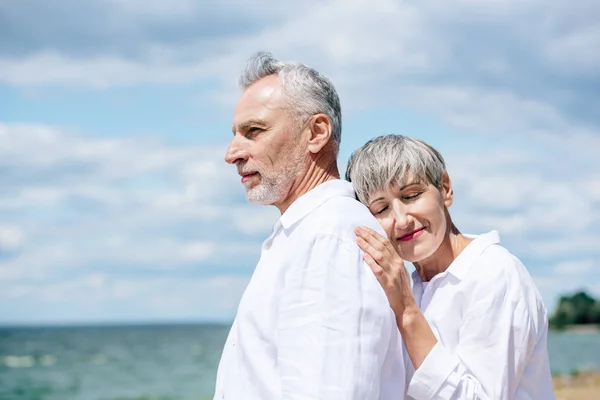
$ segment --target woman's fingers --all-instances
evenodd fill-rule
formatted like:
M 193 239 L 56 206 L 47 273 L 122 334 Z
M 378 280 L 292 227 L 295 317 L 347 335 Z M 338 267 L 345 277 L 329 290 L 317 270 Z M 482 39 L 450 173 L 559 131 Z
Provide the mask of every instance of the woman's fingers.
M 369 253 L 376 261 L 381 262 L 388 261 L 386 262 L 404 265 L 404 261 L 401 259 L 396 250 L 388 238 L 381 235 L 372 229 L 365 227 L 356 227 L 355 232 L 358 239 L 362 239 L 362 246 L 359 244 L 362 250 Z
M 403 280 L 395 278 L 394 272 L 390 270 L 385 270 L 366 252 L 363 257 L 363 258 L 372 271 L 383 290 L 393 311 L 401 314 L 404 309 L 402 292 L 403 294 Z
M 365 253 L 367 255 L 382 268 L 387 269 L 388 265 L 390 261 L 387 256 L 388 255 L 385 251 L 385 248 L 383 251 L 377 248 L 371 243 L 362 238 L 363 237 L 357 236 L 357 244 Z
M 382 250 L 385 248 L 389 248 L 390 243 L 387 237 L 384 236 L 372 229 L 367 227 L 358 227 L 358 231 L 361 237 L 370 242 L 373 246 Z
M 365 253 L 363 257 L 364 260 L 371 269 L 374 274 L 377 278 L 379 282 L 383 285 L 385 283 L 381 280 L 385 280 L 386 276 L 385 272 L 377 262 L 367 253 Z
M 364 227 L 359 227 L 355 229 L 355 234 L 360 238 L 367 242 L 370 248 L 376 251 L 381 252 L 389 251 L 389 247 L 385 245 L 390 242 L 384 237 L 380 235 L 372 229 Z
M 371 229 L 363 227 L 355 228 L 358 246 L 364 251 L 363 259 L 370 268 L 385 292 L 391 307 L 397 315 L 402 315 L 405 309 L 405 302 L 412 294 L 409 277 L 403 261 L 387 238 L 380 235 L 375 231 Z

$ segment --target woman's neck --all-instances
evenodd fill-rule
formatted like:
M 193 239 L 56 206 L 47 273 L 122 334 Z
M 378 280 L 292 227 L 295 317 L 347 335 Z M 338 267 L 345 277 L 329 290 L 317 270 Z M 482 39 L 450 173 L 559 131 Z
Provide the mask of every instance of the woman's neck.
M 431 280 L 434 276 L 447 270 L 450 265 L 472 240 L 466 237 L 460 233 L 453 223 L 449 223 L 450 227 L 438 249 L 431 255 L 425 259 L 415 263 L 413 263 L 422 281 L 427 282 Z

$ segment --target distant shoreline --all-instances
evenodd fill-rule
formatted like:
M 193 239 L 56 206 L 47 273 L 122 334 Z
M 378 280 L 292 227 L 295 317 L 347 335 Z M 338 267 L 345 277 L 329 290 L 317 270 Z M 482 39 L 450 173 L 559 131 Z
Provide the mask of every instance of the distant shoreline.
M 231 326 L 232 321 L 222 321 L 216 320 L 214 321 L 150 321 L 146 322 L 142 321 L 123 322 L 117 321 L 113 322 L 109 321 L 89 322 L 71 322 L 41 323 L 0 323 L 0 330 L 27 329 L 80 329 L 124 328 L 164 328 L 187 327 L 212 327 L 219 328 Z
M 550 331 L 555 332 L 570 332 L 591 333 L 595 333 L 600 332 L 600 325 L 596 324 L 583 324 L 579 325 L 569 325 L 562 328 L 550 327 Z

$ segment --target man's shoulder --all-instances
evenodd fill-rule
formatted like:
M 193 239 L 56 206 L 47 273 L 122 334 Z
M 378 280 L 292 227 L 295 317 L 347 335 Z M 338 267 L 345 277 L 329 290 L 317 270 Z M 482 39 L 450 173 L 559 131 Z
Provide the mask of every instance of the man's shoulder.
M 336 196 L 326 201 L 308 215 L 305 222 L 314 226 L 319 226 L 322 231 L 333 233 L 336 231 L 348 231 L 352 233 L 354 228 L 358 226 L 366 226 L 376 230 L 382 233 L 381 227 L 375 218 L 370 212 L 367 207 L 354 198 L 346 196 Z

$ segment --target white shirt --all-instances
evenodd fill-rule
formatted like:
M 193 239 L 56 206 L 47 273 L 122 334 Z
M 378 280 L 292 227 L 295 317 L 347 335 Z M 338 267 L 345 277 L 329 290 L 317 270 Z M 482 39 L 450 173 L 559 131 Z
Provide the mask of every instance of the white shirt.
M 413 375 L 408 388 L 408 395 L 416 400 L 435 399 L 549 400 L 554 398 L 547 348 L 547 312 L 543 305 L 541 297 L 531 277 L 521 262 L 501 246 L 498 233 L 494 231 L 477 237 L 469 244 L 444 273 L 436 275 L 424 289 L 420 277 L 415 271 L 413 275 L 415 297 L 438 341 L 419 369 Z
M 405 369 L 401 342 L 394 316 L 384 292 L 370 269 L 362 259 L 363 254 L 357 245 L 353 228 L 362 224 L 383 233 L 378 223 L 366 208 L 355 199 L 351 184 L 340 179 L 324 183 L 297 199 L 281 217 L 263 246 L 260 260 L 240 302 L 237 314 L 225 345 L 218 370 L 214 399 L 241 400 L 324 399 L 328 400 L 403 399 L 405 394 Z

